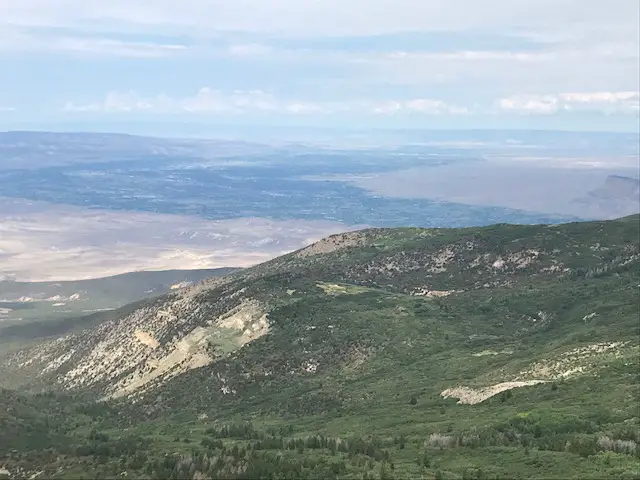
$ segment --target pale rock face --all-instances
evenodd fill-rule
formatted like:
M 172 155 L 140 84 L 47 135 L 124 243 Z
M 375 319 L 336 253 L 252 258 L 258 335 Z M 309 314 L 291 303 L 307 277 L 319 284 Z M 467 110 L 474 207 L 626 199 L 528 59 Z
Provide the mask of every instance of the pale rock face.
M 158 341 L 150 334 L 141 330 L 135 330 L 134 335 L 142 344 L 147 346 L 153 349 L 158 348 L 160 345 Z
M 313 359 L 309 359 L 303 366 L 303 368 L 306 373 L 312 373 L 310 374 L 316 373 L 317 370 L 319 365 L 318 362 Z
M 478 404 L 504 391 L 516 388 L 534 385 L 545 382 L 542 380 L 528 380 L 530 381 L 506 382 L 478 389 L 474 389 L 467 387 L 458 387 L 446 390 L 441 393 L 442 398 L 447 398 L 451 397 L 459 399 L 458 404 Z
M 416 296 L 435 297 L 446 297 L 454 293 L 459 293 L 454 290 L 442 290 L 444 291 L 436 290 L 431 290 L 426 286 L 413 291 L 412 295 Z
M 463 386 L 458 386 L 441 391 L 442 398 L 458 398 L 458 404 L 478 404 L 504 391 L 577 376 L 586 374 L 597 369 L 598 365 L 612 358 L 619 358 L 623 356 L 637 356 L 637 348 L 631 348 L 628 343 L 614 342 L 594 344 L 560 353 L 553 359 L 540 361 L 533 363 L 527 368 L 519 372 L 512 380 L 482 387 L 474 388 Z
M 328 237 L 313 244 L 297 252 L 296 255 L 299 258 L 329 253 L 345 248 L 358 246 L 362 244 L 364 239 L 360 233 L 356 232 L 347 232 Z
M 505 262 L 502 258 L 498 258 L 492 265 L 493 268 L 497 269 L 501 269 L 505 268 L 506 263 Z
M 434 273 L 442 273 L 447 270 L 446 266 L 453 260 L 454 260 L 456 255 L 452 248 L 447 248 L 440 251 L 431 257 L 431 267 L 429 268 L 429 272 Z
M 225 298 L 229 307 L 208 309 L 196 296 L 202 291 L 198 288 L 185 288 L 155 304 L 142 307 L 126 315 L 114 318 L 92 329 L 44 343 L 19 353 L 11 361 L 15 366 L 32 371 L 40 378 L 50 377 L 66 390 L 90 388 L 103 392 L 104 399 L 138 395 L 184 372 L 211 364 L 217 357 L 213 350 L 221 349 L 225 353 L 229 353 L 268 333 L 269 323 L 265 305 L 245 296 L 243 289 L 229 290 Z

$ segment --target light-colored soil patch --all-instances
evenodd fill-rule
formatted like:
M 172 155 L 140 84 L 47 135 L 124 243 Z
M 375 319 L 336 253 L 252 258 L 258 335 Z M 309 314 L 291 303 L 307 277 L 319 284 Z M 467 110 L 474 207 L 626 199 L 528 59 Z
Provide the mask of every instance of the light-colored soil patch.
M 366 288 L 353 285 L 342 285 L 327 283 L 320 282 L 316 284 L 316 285 L 323 290 L 325 294 L 329 295 L 356 294 L 362 293 L 368 290 Z
M 516 388 L 530 386 L 546 382 L 543 380 L 530 380 L 528 381 L 524 381 L 506 382 L 479 389 L 475 389 L 467 387 L 458 387 L 446 390 L 441 393 L 441 396 L 445 398 L 458 398 L 458 404 L 478 404 L 502 392 Z
M 144 387 L 160 377 L 167 375 L 169 378 L 189 370 L 202 367 L 210 363 L 212 359 L 203 350 L 203 341 L 207 335 L 205 329 L 197 328 L 174 345 L 173 349 L 165 356 L 158 360 L 150 360 L 146 365 L 151 371 L 138 370 L 132 375 L 114 385 L 110 398 L 118 398 L 132 393 Z
M 169 297 L 163 303 L 140 308 L 125 316 L 112 319 L 90 330 L 73 334 L 20 351 L 8 359 L 8 367 L 27 369 L 35 375 L 52 376 L 64 389 L 99 388 L 103 390 L 105 398 L 115 398 L 139 394 L 181 373 L 207 365 L 268 333 L 269 325 L 266 309 L 257 301 L 243 297 L 242 289 L 229 294 L 228 299 L 236 299 L 236 304 L 225 313 L 207 318 L 207 311 L 185 291 Z
M 533 364 L 527 369 L 521 372 L 516 379 L 521 379 L 531 377 L 550 379 L 565 378 L 585 373 L 590 370 L 596 367 L 600 362 L 605 361 L 609 358 L 618 358 L 627 353 L 624 348 L 627 344 L 620 342 L 613 342 L 609 343 L 599 343 L 573 349 L 563 353 L 555 358 L 547 360 L 542 360 Z
M 465 386 L 458 386 L 442 391 L 441 396 L 447 398 L 458 398 L 460 404 L 475 404 L 480 403 L 504 391 L 508 390 L 586 374 L 593 371 L 610 359 L 620 358 L 624 356 L 637 356 L 638 347 L 629 348 L 628 342 L 612 342 L 610 343 L 599 343 L 577 348 L 564 352 L 549 360 L 541 360 L 532 364 L 527 368 L 516 374 L 511 380 L 484 387 L 473 388 Z M 514 353 L 510 351 L 497 352 L 489 350 L 473 354 L 477 356 L 494 355 L 501 353 Z
M 143 344 L 153 349 L 158 348 L 160 344 L 152 335 L 146 332 L 137 329 L 134 333 L 135 337 Z
M 441 273 L 446 271 L 446 267 L 451 261 L 455 259 L 455 252 L 451 248 L 447 248 L 438 252 L 431 257 L 431 267 L 427 270 L 431 273 Z
M 507 262 L 515 266 L 516 269 L 522 269 L 527 267 L 533 264 L 537 260 L 540 255 L 540 252 L 536 250 L 526 250 L 526 251 L 514 253 L 510 254 L 507 258 Z
M 317 286 L 323 290 L 326 294 L 331 295 L 336 295 L 348 293 L 346 287 L 335 284 L 323 283 L 318 283 Z
M 506 355 L 511 355 L 514 353 L 513 350 L 504 350 L 500 351 L 490 350 L 486 350 L 472 354 L 475 357 L 491 356 Z
M 421 287 L 412 292 L 412 295 L 416 296 L 435 297 L 445 297 L 458 292 L 455 290 L 447 290 L 443 291 L 437 290 L 430 290 L 429 287 Z
M 263 314 L 263 310 L 257 302 L 246 301 L 239 306 L 232 310 L 224 317 L 217 322 L 217 325 L 222 328 L 226 328 L 238 330 L 242 330 L 257 317 L 259 317 Z
M 219 338 L 216 334 L 222 329 L 232 330 L 237 333 L 233 336 L 225 336 L 222 346 L 224 350 L 236 349 L 266 334 L 269 327 L 267 316 L 257 302 L 248 301 L 214 322 L 210 327 L 197 327 L 187 335 L 164 350 L 169 352 L 160 358 L 149 359 L 144 368 L 140 369 L 132 376 L 116 384 L 110 397 L 115 398 L 129 395 L 144 388 L 160 378 L 166 380 L 187 371 L 205 366 L 215 361 L 208 350 L 209 344 L 216 344 Z M 235 348 L 228 346 L 229 342 L 235 344 Z

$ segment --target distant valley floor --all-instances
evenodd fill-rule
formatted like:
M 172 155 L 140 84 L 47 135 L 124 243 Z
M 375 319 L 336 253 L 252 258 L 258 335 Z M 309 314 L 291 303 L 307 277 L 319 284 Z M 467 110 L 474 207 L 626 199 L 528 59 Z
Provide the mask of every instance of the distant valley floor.
M 356 228 L 339 222 L 316 220 L 272 220 L 261 218 L 243 218 L 214 221 L 190 216 L 90 209 L 0 198 L 0 278 L 24 281 L 58 281 L 88 279 L 142 270 L 186 270 L 228 267 L 247 267 L 300 248 L 328 235 Z

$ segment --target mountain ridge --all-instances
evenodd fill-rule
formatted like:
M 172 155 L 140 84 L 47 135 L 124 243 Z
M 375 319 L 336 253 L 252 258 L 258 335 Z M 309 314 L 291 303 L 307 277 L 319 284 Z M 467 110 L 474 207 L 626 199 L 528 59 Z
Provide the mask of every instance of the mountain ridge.
M 599 268 L 603 256 L 611 257 L 608 264 L 621 268 L 638 261 L 638 244 L 633 242 L 633 228 L 626 227 L 639 218 L 635 215 L 611 223 L 599 222 L 567 224 L 562 226 L 524 226 L 500 225 L 477 229 L 369 229 L 335 235 L 292 253 L 225 277 L 205 280 L 174 294 L 158 298 L 126 316 L 111 319 L 92 330 L 55 340 L 53 350 L 39 353 L 28 352 L 29 360 L 13 360 L 10 365 L 43 363 L 41 375 L 47 372 L 63 373 L 68 386 L 81 385 L 95 386 L 108 384 L 126 374 L 134 377 L 122 387 L 128 390 L 143 371 L 150 370 L 167 374 L 178 364 L 187 364 L 186 370 L 201 367 L 214 360 L 207 352 L 211 341 L 225 351 L 233 351 L 267 332 L 266 319 L 272 299 L 291 297 L 296 293 L 285 287 L 303 279 L 307 288 L 320 283 L 340 283 L 426 297 L 441 296 L 472 290 L 511 287 L 517 283 L 526 283 L 539 276 L 553 278 L 574 274 L 577 268 Z M 82 350 L 97 364 L 113 369 L 115 363 L 128 358 L 135 364 L 124 364 L 120 370 L 104 370 L 94 381 L 85 372 L 99 367 L 79 367 L 65 372 L 63 367 Z M 571 236 L 597 227 L 602 234 L 605 224 L 612 230 L 590 246 L 571 241 Z M 265 279 L 274 280 L 277 288 L 267 293 L 258 287 Z M 110 332 L 121 332 L 105 345 L 103 339 Z M 556 247 L 559 241 L 565 242 L 565 253 Z M 161 370 L 167 361 L 173 365 L 167 371 Z M 142 359 L 152 363 L 142 367 Z M 94 350 L 86 350 L 94 342 Z M 255 292 L 246 294 L 247 287 Z
M 0 405 L 7 404 L 8 434 L 1 439 L 26 451 L 0 460 L 12 479 L 41 471 L 54 478 L 133 475 L 139 478 L 377 478 L 636 478 L 638 472 L 640 339 L 638 293 L 640 282 L 640 215 L 615 220 L 557 225 L 502 225 L 464 229 L 373 229 L 336 235 L 260 265 L 201 283 L 104 317 L 91 326 L 3 355 L 1 386 L 19 388 L 24 396 L 0 391 Z M 29 441 L 28 431 L 43 431 L 37 446 Z M 44 459 L 43 448 L 66 453 Z

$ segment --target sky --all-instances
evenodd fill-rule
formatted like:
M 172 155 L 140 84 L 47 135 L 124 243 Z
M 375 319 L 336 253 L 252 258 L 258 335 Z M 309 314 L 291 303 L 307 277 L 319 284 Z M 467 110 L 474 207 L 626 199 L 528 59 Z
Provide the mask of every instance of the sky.
M 122 126 L 160 122 L 171 125 L 265 125 L 414 128 L 541 128 L 569 130 L 638 131 L 639 111 L 639 43 L 640 2 L 634 0 L 83 0 L 0 0 L 0 129 L 40 128 L 44 129 Z

